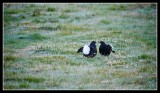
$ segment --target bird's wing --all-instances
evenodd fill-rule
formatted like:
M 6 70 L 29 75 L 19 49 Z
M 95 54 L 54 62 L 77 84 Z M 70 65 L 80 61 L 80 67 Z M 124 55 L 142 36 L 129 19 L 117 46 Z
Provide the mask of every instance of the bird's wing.
M 112 49 L 111 45 L 107 44 L 108 49 L 112 50 Z
M 112 46 L 108 44 L 108 48 L 109 47 L 111 52 L 115 53 L 116 52 L 112 50 Z
M 96 47 L 92 46 L 90 46 L 91 52 L 96 53 L 97 53 L 97 51 Z

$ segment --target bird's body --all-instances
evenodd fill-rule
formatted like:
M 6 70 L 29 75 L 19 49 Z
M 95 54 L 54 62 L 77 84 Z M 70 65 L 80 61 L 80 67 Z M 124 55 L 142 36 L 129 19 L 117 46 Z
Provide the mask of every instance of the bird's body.
M 100 54 L 105 56 L 109 56 L 111 52 L 115 53 L 115 51 L 113 51 L 111 46 L 108 44 L 106 44 L 102 41 L 100 41 L 101 44 L 99 48 L 99 52 Z
M 77 53 L 82 52 L 83 52 L 83 56 L 88 57 L 86 58 L 91 58 L 95 57 L 97 53 L 97 49 L 95 44 L 97 43 L 94 41 L 93 41 L 89 44 L 91 45 L 84 45 L 84 47 L 79 48 L 77 52 Z

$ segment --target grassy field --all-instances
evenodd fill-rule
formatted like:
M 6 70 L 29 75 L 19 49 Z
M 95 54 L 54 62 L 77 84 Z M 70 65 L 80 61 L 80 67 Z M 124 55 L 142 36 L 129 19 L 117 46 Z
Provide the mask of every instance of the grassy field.
M 63 3 L 59 4 L 10 4 L 4 3 L 3 6 L 3 67 L 3 89 L 7 90 L 10 89 L 39 89 L 68 90 L 89 90 L 87 89 L 96 90 L 157 90 L 157 36 L 156 21 L 157 9 L 156 4 L 115 4 L 67 4 Z M 112 53 L 109 57 L 102 56 L 98 53 L 95 58 L 87 58 L 83 57 L 82 53 L 77 53 L 77 50 L 85 44 L 89 43 L 95 39 L 98 50 L 100 45 L 99 41 L 103 40 L 103 41 L 112 45 L 116 53 Z

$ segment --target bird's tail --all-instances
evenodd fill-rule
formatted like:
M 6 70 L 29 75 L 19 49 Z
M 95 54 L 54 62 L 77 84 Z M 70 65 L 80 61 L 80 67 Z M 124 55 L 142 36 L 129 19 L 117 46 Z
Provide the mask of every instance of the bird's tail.
M 78 49 L 77 53 L 82 52 L 82 50 L 80 49 Z
M 77 53 L 82 52 L 83 51 L 83 47 L 82 47 L 78 49 Z
M 116 52 L 112 50 L 113 54 L 114 53 Z

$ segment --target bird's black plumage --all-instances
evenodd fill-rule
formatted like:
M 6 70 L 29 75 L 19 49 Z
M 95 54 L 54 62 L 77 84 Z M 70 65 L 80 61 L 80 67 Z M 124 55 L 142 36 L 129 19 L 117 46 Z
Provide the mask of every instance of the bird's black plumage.
M 113 51 L 111 46 L 108 44 L 106 44 L 102 41 L 100 41 L 101 44 L 99 48 L 99 52 L 100 54 L 105 56 L 109 56 L 111 52 L 115 53 L 115 51 Z
M 97 53 L 96 42 L 94 41 L 92 41 L 89 46 L 90 50 L 89 54 L 84 54 L 83 52 L 83 56 L 90 58 L 91 58 L 95 57 Z
M 84 54 L 84 50 L 85 52 L 84 47 L 82 47 L 77 50 L 77 53 L 82 52 L 83 52 L 83 56 L 88 57 L 86 58 L 91 58 L 95 57 L 97 53 L 96 42 L 94 41 L 92 41 L 89 46 L 87 45 L 89 49 L 88 53 L 89 51 L 89 54 Z

